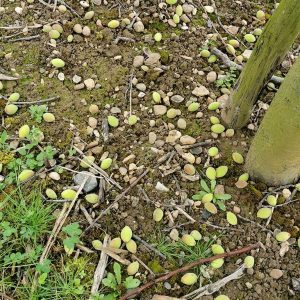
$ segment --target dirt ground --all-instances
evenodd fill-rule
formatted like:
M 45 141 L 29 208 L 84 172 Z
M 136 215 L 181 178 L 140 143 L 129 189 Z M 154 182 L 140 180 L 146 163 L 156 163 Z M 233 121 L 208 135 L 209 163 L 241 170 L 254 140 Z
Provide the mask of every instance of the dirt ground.
M 81 171 L 78 160 L 68 157 L 68 151 L 74 144 L 88 154 L 94 155 L 96 164 L 100 165 L 102 158 L 108 156 L 113 159 L 113 165 L 107 172 L 124 190 L 148 168 L 150 172 L 106 215 L 98 221 L 99 226 L 86 231 L 81 240 L 86 247 L 92 248 L 91 240 L 102 239 L 106 233 L 113 237 L 117 236 L 125 225 L 129 225 L 135 234 L 154 245 L 162 235 L 168 240 L 171 228 L 177 228 L 181 235 L 195 229 L 200 231 L 202 235 L 222 242 L 224 249 L 228 251 L 261 241 L 263 247 L 250 253 L 256 258 L 254 267 L 247 270 L 242 278 L 228 283 L 212 296 L 205 296 L 201 299 L 211 299 L 221 293 L 233 299 L 300 299 L 300 293 L 293 287 L 292 278 L 300 278 L 300 258 L 297 243 L 292 244 L 285 254 L 281 256 L 282 246 L 274 238 L 274 230 L 291 232 L 291 239 L 299 239 L 300 215 L 300 201 L 275 208 L 270 224 L 256 218 L 259 201 L 273 189 L 262 183 L 250 181 L 245 188 L 239 189 L 235 184 L 244 170 L 232 160 L 232 152 L 237 151 L 245 157 L 252 139 L 265 111 L 257 106 L 250 122 L 254 126 L 237 131 L 232 138 L 222 134 L 215 138 L 211 134 L 210 116 L 220 116 L 220 111 L 211 111 L 207 108 L 209 103 L 225 95 L 215 82 L 207 82 L 207 74 L 213 71 L 222 76 L 228 70 L 220 60 L 211 64 L 198 54 L 207 40 L 214 40 L 210 44 L 226 52 L 215 30 L 225 38 L 231 38 L 219 24 L 239 27 L 237 38 L 243 41 L 243 35 L 256 27 L 254 16 L 259 9 L 271 14 L 274 5 L 273 1 L 234 1 L 215 1 L 217 13 L 211 14 L 208 21 L 198 1 L 186 1 L 198 9 L 196 15 L 191 15 L 188 29 L 170 26 L 166 21 L 170 8 L 160 9 L 157 1 L 110 1 L 106 5 L 91 5 L 85 9 L 76 1 L 65 1 L 81 16 L 91 9 L 96 15 L 90 20 L 80 19 L 75 13 L 68 10 L 64 13 L 52 9 L 36 0 L 31 5 L 25 2 L 0 0 L 0 6 L 5 7 L 5 13 L 0 13 L 0 74 L 3 68 L 13 76 L 17 75 L 21 78 L 16 81 L 3 81 L 4 87 L 0 94 L 7 96 L 14 92 L 19 92 L 23 101 L 31 101 L 57 96 L 61 98 L 48 104 L 49 111 L 55 115 L 55 124 L 43 122 L 37 126 L 43 131 L 45 138 L 43 143 L 52 145 L 57 149 L 56 164 L 64 163 L 70 169 Z M 230 226 L 226 220 L 226 212 L 219 211 L 214 215 L 207 213 L 203 206 L 196 208 L 190 197 L 199 190 L 199 180 L 190 181 L 182 169 L 188 162 L 176 150 L 175 143 L 165 142 L 169 132 L 174 129 L 194 138 L 196 143 L 210 140 L 206 145 L 191 148 L 196 158 L 194 165 L 197 174 L 203 177 L 208 164 L 215 167 L 226 165 L 229 169 L 227 175 L 218 181 L 233 198 L 226 202 L 226 209 L 252 221 L 252 223 L 238 218 L 238 226 Z M 164 284 L 155 286 L 135 298 L 149 300 L 155 293 L 175 297 L 182 297 L 196 288 L 183 286 L 178 275 L 167 282 L 172 286 L 166 289 Z M 31 126 L 37 124 L 30 116 L 27 106 L 22 106 L 14 116 L 4 115 L 5 100 L 0 98 L 0 111 L 3 117 L 3 126 L 13 136 L 24 122 Z M 178 129 L 177 122 L 179 117 L 172 119 L 154 114 L 152 96 L 154 90 L 170 96 L 162 105 L 180 110 L 187 124 L 186 129 Z M 42 31 L 42 27 L 32 29 L 28 26 L 28 36 L 39 35 L 30 41 L 10 41 L 25 35 L 8 36 L 20 32 L 25 25 L 44 24 L 60 23 L 64 30 L 54 47 L 47 33 Z M 210 278 L 201 277 L 202 284 L 213 282 L 232 273 L 243 260 L 244 256 L 227 258 L 222 268 L 211 271 Z M 142 245 L 138 245 L 137 256 L 149 266 L 154 261 L 158 262 L 162 273 L 179 267 L 169 261 L 161 259 Z M 130 18 L 134 10 L 138 14 L 145 28 L 142 33 L 125 26 L 112 30 L 106 26 L 111 19 Z M 57 191 L 73 185 L 72 173 L 64 171 L 59 181 L 50 180 L 46 171 L 38 180 L 43 189 L 47 187 Z M 106 185 L 105 200 L 94 206 L 81 200 L 89 214 L 94 218 L 113 201 L 120 191 L 113 186 Z M 133 64 L 136 55 L 146 58 L 149 51 L 160 55 L 160 61 L 144 69 Z M 110 114 L 118 117 L 120 126 L 109 129 L 108 139 L 104 141 L 102 121 Z M 88 225 L 88 221 L 79 209 L 68 218 L 68 222 L 78 221 L 83 231 Z M 74 82 L 74 75 L 82 76 L 82 82 L 91 77 L 97 85 L 89 91 L 85 86 L 78 90 L 78 84 Z M 78 23 L 90 27 L 91 33 L 87 36 L 74 33 L 73 26 Z M 269 103 L 274 95 L 274 90 L 265 88 L 260 97 L 260 103 Z M 158 223 L 153 220 L 152 215 L 155 207 L 164 207 L 164 219 Z M 65 67 L 61 70 L 54 69 L 50 62 L 55 56 L 65 60 Z M 133 127 L 126 124 L 131 105 L 139 120 Z M 198 86 L 204 85 L 209 91 L 209 95 L 195 97 L 191 92 Z M 213 144 L 219 148 L 220 156 L 216 159 L 208 159 L 207 151 Z M 192 99 L 200 104 L 198 111 L 192 113 L 187 110 L 186 103 Z M 54 247 L 52 255 L 59 258 L 64 251 L 58 242 Z M 197 222 L 192 223 L 182 214 L 178 213 L 176 205 L 184 208 L 185 212 Z M 275 73 L 285 74 L 291 56 Z M 271 276 L 273 268 L 281 270 L 283 274 L 278 280 Z M 173 94 L 185 97 L 182 103 L 174 103 L 171 99 Z M 99 106 L 99 112 L 93 115 L 89 110 L 91 103 Z M 165 193 L 156 189 L 157 181 L 169 189 Z M 160 42 L 154 41 L 153 34 L 161 32 L 163 37 Z M 8 30 L 1 27 L 20 24 L 20 29 Z M 162 164 L 159 160 L 162 155 L 173 153 Z M 147 282 L 147 271 L 140 275 L 141 282 Z M 16 13 L 15 8 L 23 4 L 23 14 Z M 98 260 L 98 255 L 91 254 L 93 267 Z M 278 192 L 280 203 L 284 203 L 281 187 Z M 90 116 L 96 119 L 96 125 L 92 129 Z M 71 43 L 66 40 L 71 33 L 75 37 Z M 240 54 L 246 49 L 241 45 L 236 54 Z M 212 1 L 202 1 L 202 5 L 212 5 Z M 126 37 L 126 40 L 115 42 L 118 37 Z M 155 133 L 156 138 L 154 142 L 148 139 Z M 59 72 L 63 73 L 64 80 L 59 79 Z M 127 174 L 122 174 L 120 167 L 125 169 Z M 140 89 L 136 82 L 144 84 Z M 132 158 L 124 162 L 132 154 Z

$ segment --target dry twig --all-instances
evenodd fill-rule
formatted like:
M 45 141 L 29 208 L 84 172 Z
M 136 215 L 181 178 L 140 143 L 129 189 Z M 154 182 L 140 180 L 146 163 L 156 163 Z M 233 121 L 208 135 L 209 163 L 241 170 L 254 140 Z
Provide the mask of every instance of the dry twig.
M 210 262 L 217 259 L 222 258 L 230 257 L 242 254 L 250 251 L 259 247 L 260 247 L 260 243 L 256 243 L 233 251 L 213 256 L 213 257 L 206 258 L 202 258 L 184 266 L 180 268 L 170 272 L 164 275 L 153 280 L 148 282 L 140 287 L 137 288 L 130 291 L 123 296 L 121 296 L 119 300 L 124 300 L 129 299 L 139 294 L 143 291 L 156 284 L 160 282 L 165 281 L 174 276 L 180 273 L 185 272 L 189 270 L 202 264 Z

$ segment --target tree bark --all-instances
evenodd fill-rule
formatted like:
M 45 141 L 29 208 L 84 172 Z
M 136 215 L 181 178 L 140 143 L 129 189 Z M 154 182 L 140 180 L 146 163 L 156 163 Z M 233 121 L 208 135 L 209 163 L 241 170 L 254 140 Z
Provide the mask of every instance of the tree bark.
M 264 29 L 262 34 L 259 38 L 250 57 L 237 82 L 227 107 L 222 113 L 223 121 L 232 128 L 241 128 L 247 124 L 253 105 L 257 99 L 263 87 L 271 76 L 277 66 L 281 62 L 300 32 L 300 0 L 282 0 Z
M 274 98 L 266 114 L 252 143 L 246 159 L 246 168 L 251 176 L 271 185 L 282 185 L 291 183 L 298 179 L 300 175 L 300 57 L 298 57 Z

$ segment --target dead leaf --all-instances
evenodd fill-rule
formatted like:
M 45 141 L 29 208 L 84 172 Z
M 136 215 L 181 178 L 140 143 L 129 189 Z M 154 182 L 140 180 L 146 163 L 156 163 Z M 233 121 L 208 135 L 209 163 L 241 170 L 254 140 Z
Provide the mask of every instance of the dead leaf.
M 249 184 L 247 182 L 242 180 L 238 180 L 235 184 L 236 187 L 240 189 L 246 188 L 245 187 Z

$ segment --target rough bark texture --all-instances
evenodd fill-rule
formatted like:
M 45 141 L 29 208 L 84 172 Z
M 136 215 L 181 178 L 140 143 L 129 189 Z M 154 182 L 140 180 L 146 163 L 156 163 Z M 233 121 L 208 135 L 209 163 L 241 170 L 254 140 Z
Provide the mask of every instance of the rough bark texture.
M 270 185 L 281 185 L 291 183 L 298 179 L 300 175 L 300 56 L 292 67 L 277 93 L 270 106 L 251 145 L 246 162 L 246 167 L 250 175 L 261 180 Z
M 257 42 L 250 58 L 242 72 L 230 99 L 228 106 L 223 112 L 222 116 L 225 122 L 232 128 L 240 128 L 246 125 L 250 115 L 253 106 L 261 90 L 272 74 L 277 65 L 281 62 L 300 32 L 300 0 L 282 0 L 280 4 L 267 24 L 266 27 Z

